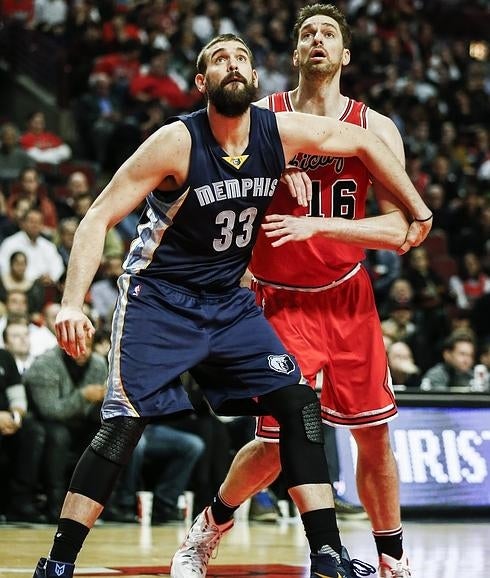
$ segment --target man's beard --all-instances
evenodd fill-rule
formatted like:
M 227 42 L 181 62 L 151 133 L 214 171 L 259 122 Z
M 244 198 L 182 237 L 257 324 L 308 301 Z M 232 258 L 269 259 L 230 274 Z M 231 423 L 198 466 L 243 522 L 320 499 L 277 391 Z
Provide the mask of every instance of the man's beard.
M 339 62 L 336 63 L 331 61 L 319 63 L 314 63 L 308 62 L 303 64 L 301 68 L 301 72 L 304 77 L 308 79 L 328 78 L 332 78 L 337 72 L 341 68 L 342 64 Z
M 236 73 L 230 73 L 220 84 L 214 85 L 208 83 L 207 94 L 209 101 L 216 109 L 219 114 L 228 117 L 236 117 L 240 116 L 246 112 L 252 102 L 256 101 L 257 95 L 257 90 L 252 81 L 248 82 L 244 77 Z M 235 79 L 235 82 L 243 83 L 243 88 L 233 87 L 227 87 L 231 79 Z

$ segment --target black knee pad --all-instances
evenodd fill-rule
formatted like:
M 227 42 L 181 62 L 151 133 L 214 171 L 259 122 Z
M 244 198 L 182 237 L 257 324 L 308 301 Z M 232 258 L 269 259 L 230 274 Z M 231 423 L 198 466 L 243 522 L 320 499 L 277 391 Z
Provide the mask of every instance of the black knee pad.
M 323 433 L 322 429 L 320 405 L 316 394 L 314 390 L 308 386 L 304 385 L 294 385 L 273 392 L 262 397 L 261 400 L 268 407 L 270 412 L 277 420 L 281 424 L 291 418 L 295 421 L 299 413 L 307 439 L 313 443 L 323 444 Z
M 330 483 L 326 458 L 324 453 L 320 406 L 316 393 L 307 385 L 293 385 L 262 396 L 261 401 L 269 407 L 271 413 L 277 420 L 281 426 L 280 443 L 281 464 L 284 473 L 288 488 L 306 484 Z
M 103 505 L 107 502 L 121 470 L 128 462 L 143 432 L 148 420 L 141 418 L 117 417 L 104 422 L 92 441 L 80 459 L 75 469 L 70 483 L 69 490 L 87 497 Z
M 94 452 L 110 461 L 123 466 L 127 464 L 149 420 L 145 418 L 137 418 L 122 416 L 107 420 L 102 423 L 101 427 L 93 439 L 90 445 Z

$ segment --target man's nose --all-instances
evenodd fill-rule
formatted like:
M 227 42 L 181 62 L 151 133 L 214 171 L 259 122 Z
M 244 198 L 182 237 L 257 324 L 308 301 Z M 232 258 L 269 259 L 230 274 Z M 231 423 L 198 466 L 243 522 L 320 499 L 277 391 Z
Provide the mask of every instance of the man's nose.
M 228 66 L 228 70 L 233 71 L 238 70 L 238 62 L 236 59 L 232 58 L 230 58 Z

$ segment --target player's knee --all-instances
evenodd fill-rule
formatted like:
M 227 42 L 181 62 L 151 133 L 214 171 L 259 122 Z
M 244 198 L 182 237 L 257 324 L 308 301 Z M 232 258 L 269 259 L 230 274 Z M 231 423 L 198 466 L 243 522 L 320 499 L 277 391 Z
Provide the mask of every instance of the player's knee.
M 148 420 L 141 418 L 118 417 L 103 422 L 95 437 L 78 462 L 71 480 L 69 490 L 87 497 L 104 506 L 111 493 L 122 467 L 127 464 L 143 432 Z
M 104 458 L 116 464 L 123 466 L 127 464 L 148 422 L 146 418 L 137 418 L 122 416 L 104 421 L 101 426 L 90 445 L 94 452 Z
M 382 424 L 380 425 L 360 428 L 352 430 L 352 434 L 355 440 L 360 452 L 364 452 L 369 453 L 375 451 L 379 452 L 383 449 L 390 449 L 391 447 L 388 424 Z
M 272 415 L 276 418 L 282 428 L 287 427 L 296 430 L 302 430 L 303 435 L 311 442 L 323 444 L 323 434 L 322 430 L 320 405 L 316 394 L 313 389 L 305 385 L 293 385 L 263 396 L 263 400 L 270 407 Z

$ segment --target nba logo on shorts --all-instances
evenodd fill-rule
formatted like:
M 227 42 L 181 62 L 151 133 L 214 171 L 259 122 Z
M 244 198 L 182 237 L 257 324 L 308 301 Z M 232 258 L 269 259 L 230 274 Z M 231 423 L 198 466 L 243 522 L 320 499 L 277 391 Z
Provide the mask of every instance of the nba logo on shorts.
M 138 297 L 140 293 L 141 289 L 141 285 L 139 284 L 135 286 L 133 290 L 132 295 Z
M 268 358 L 269 367 L 276 372 L 288 374 L 292 373 L 295 369 L 295 365 L 292 360 L 288 355 L 282 354 L 284 355 L 269 355 Z

